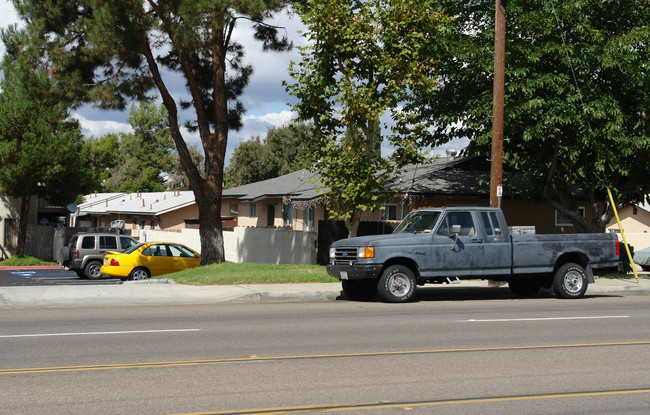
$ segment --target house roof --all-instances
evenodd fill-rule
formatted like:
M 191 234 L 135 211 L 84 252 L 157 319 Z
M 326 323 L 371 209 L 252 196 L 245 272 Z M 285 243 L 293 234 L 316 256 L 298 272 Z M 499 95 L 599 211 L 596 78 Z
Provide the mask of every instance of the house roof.
M 84 202 L 78 206 L 78 215 L 91 214 L 130 214 L 157 215 L 179 209 L 194 204 L 195 200 L 193 192 L 189 191 L 166 191 L 168 192 L 132 193 L 128 194 L 124 193 L 96 193 L 84 196 Z
M 396 191 L 412 194 L 446 194 L 489 195 L 490 166 L 489 161 L 479 158 L 440 158 L 431 164 L 406 166 L 398 171 L 386 188 L 387 191 Z M 190 191 L 170 191 L 147 193 L 96 193 L 84 196 L 84 203 L 79 205 L 79 215 L 90 214 L 129 214 L 160 215 L 195 203 L 194 193 Z M 295 202 L 309 202 L 320 198 L 321 194 L 318 189 L 324 187 L 317 179 L 317 174 L 304 169 L 278 177 L 223 190 L 222 198 L 235 198 L 244 202 L 253 202 L 267 198 L 289 198 Z M 504 171 L 504 185 L 508 182 L 509 173 Z
M 323 185 L 316 179 L 317 175 L 305 169 L 274 178 L 223 190 L 222 197 L 235 197 L 243 201 L 256 201 L 264 198 L 291 197 L 292 200 L 301 201 L 307 201 L 319 198 L 321 196 L 317 189 Z
M 646 201 L 647 202 L 637 204 L 636 206 L 641 209 L 649 213 L 650 213 L 650 203 Z
M 397 171 L 386 187 L 386 191 L 392 191 L 407 192 L 411 194 L 464 194 L 468 195 L 489 194 L 490 168 L 490 161 L 478 158 L 464 158 L 448 157 L 439 159 L 430 164 L 422 165 L 408 165 Z M 289 197 L 295 201 L 309 201 L 322 197 L 318 190 L 324 186 L 317 180 L 318 175 L 305 169 L 275 178 L 223 190 L 223 197 L 230 198 L 237 198 L 242 201 L 249 202 L 255 201 L 265 198 L 274 198 Z M 508 182 L 509 174 L 504 171 L 504 184 Z
M 386 188 L 390 191 L 398 191 L 402 193 L 429 195 L 434 194 L 477 195 L 489 195 L 490 179 L 490 161 L 478 157 L 470 158 L 463 158 L 449 157 L 439 159 L 430 164 L 422 165 L 408 165 L 400 170 Z M 512 179 L 510 172 L 504 171 L 502 179 L 506 194 L 510 190 L 507 185 Z

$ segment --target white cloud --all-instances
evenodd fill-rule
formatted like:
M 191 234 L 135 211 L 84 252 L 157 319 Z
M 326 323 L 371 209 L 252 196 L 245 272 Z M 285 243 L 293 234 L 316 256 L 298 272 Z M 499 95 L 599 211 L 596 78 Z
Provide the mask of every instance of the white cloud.
M 91 120 L 78 113 L 74 113 L 71 117 L 78 120 L 81 125 L 83 134 L 88 137 L 93 136 L 97 138 L 110 133 L 128 133 L 133 131 L 132 127 L 127 123 L 108 120 Z
M 278 113 L 269 113 L 261 115 L 249 115 L 244 117 L 244 123 L 250 120 L 262 122 L 275 127 L 287 124 L 293 119 L 294 119 L 296 115 L 293 111 L 285 110 Z

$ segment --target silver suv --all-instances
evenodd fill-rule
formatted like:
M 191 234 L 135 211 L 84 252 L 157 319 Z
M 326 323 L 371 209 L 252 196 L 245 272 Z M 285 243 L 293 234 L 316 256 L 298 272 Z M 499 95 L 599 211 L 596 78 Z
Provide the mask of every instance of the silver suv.
M 97 279 L 101 277 L 100 269 L 102 265 L 103 257 L 107 251 L 121 252 L 138 243 L 136 240 L 128 236 L 120 235 L 112 233 L 91 233 L 81 232 L 74 235 L 67 246 L 61 248 L 62 266 L 66 269 L 75 271 L 80 278 Z

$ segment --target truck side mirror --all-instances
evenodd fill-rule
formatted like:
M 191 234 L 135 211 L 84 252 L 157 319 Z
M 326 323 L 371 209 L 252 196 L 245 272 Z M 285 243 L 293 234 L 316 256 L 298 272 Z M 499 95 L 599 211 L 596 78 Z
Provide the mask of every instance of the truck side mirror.
M 459 225 L 452 225 L 451 228 L 451 233 L 452 233 L 449 238 L 454 239 L 454 244 L 450 250 L 455 251 L 458 241 L 458 237 L 461 231 L 461 226 Z

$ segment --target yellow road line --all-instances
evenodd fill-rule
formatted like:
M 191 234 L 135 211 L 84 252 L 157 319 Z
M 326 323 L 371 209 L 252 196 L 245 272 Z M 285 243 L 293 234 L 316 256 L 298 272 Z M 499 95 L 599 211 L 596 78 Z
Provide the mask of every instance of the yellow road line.
M 476 404 L 481 403 L 498 403 L 547 399 L 554 399 L 588 397 L 625 395 L 650 393 L 650 389 L 632 389 L 630 390 L 602 391 L 579 392 L 501 397 L 472 398 L 464 399 L 433 401 L 403 402 L 388 402 L 384 401 L 372 403 L 329 405 L 300 406 L 292 407 L 237 410 L 233 411 L 207 412 L 182 414 L 185 415 L 269 415 L 292 414 L 315 412 L 336 412 L 398 408 L 411 409 L 415 407 L 427 407 L 449 405 Z
M 195 412 L 181 415 L 267 415 L 296 414 L 314 412 L 338 412 L 380 409 L 401 408 L 408 409 L 416 407 L 422 407 L 484 403 L 506 402 L 529 401 L 541 399 L 554 399 L 587 397 L 604 396 L 627 395 L 645 393 L 650 393 L 650 389 L 630 389 L 628 390 L 583 392 L 553 393 L 555 394 L 539 395 L 509 396 L 484 398 L 453 399 L 444 401 L 395 402 L 389 402 L 385 401 L 369 403 L 330 405 L 296 406 L 281 408 L 248 409 L 232 411 L 212 412 Z
M 126 363 L 95 365 L 63 366 L 59 367 L 29 368 L 8 369 L 0 370 L 0 375 L 13 374 L 60 372 L 69 371 L 84 371 L 165 367 L 231 363 L 291 360 L 310 359 L 336 358 L 359 357 L 392 356 L 407 355 L 430 354 L 476 352 L 506 351 L 517 350 L 546 349 L 571 348 L 600 347 L 625 346 L 650 345 L 650 341 L 630 342 L 581 343 L 573 344 L 545 345 L 513 346 L 484 347 L 480 348 L 467 348 L 397 351 L 327 354 L 300 355 L 290 356 L 253 356 L 238 358 L 230 358 L 184 361 L 156 362 Z

